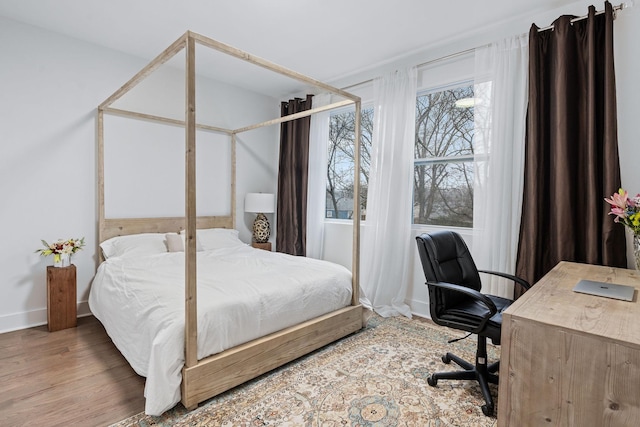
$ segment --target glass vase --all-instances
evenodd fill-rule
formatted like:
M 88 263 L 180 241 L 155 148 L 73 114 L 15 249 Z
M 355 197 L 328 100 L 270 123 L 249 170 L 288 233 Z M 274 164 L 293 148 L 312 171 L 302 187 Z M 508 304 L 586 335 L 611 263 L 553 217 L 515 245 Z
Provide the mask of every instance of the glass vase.
M 635 266 L 636 270 L 640 270 L 640 235 L 634 233 L 633 238 L 633 251 Z
M 66 267 L 70 266 L 70 254 L 66 254 L 64 253 L 62 254 L 54 254 L 54 262 L 53 266 L 56 267 Z

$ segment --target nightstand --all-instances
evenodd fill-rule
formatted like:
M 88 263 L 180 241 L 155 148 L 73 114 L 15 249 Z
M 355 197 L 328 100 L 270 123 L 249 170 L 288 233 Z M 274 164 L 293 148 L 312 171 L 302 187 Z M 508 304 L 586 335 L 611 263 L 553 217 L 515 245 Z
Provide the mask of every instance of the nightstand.
M 271 242 L 260 243 L 256 242 L 252 242 L 252 247 L 264 250 L 270 251 L 272 250 L 272 246 Z
M 77 323 L 76 279 L 76 268 L 74 264 L 67 267 L 59 267 L 47 266 L 47 314 L 48 330 L 51 332 L 73 327 L 76 327 Z

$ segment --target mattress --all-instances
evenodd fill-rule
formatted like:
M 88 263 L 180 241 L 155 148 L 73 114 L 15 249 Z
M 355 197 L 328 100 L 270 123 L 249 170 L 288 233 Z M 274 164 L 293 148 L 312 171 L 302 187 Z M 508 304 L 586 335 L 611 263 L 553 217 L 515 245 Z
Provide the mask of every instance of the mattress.
M 245 244 L 232 247 L 197 252 L 198 284 L 197 288 L 198 336 L 198 360 L 211 355 L 349 305 L 351 298 L 351 273 L 346 268 L 329 262 L 254 249 Z M 145 412 L 150 415 L 160 415 L 180 401 L 181 370 L 184 364 L 184 285 L 185 263 L 184 252 L 166 252 L 142 256 L 109 258 L 99 266 L 91 288 L 89 303 L 92 312 L 100 321 L 116 346 L 139 375 L 146 377 L 145 392 Z

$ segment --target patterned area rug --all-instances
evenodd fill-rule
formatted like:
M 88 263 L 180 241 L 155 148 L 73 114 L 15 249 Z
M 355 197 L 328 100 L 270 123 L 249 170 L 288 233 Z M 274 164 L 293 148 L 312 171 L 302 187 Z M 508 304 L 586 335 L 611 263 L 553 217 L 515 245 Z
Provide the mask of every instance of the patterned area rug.
M 146 416 L 142 413 L 117 423 L 111 427 L 138 426 L 401 426 L 494 426 L 497 418 L 484 416 L 480 408 L 483 403 L 481 391 L 475 382 L 439 380 L 437 387 L 430 387 L 425 380 L 431 372 L 457 369 L 455 364 L 444 365 L 440 356 L 449 351 L 473 362 L 475 353 L 475 337 L 447 345 L 447 340 L 464 336 L 461 332 L 441 327 L 424 320 L 372 316 L 363 330 L 207 401 L 189 413 L 181 404 L 159 417 Z M 495 361 L 498 350 L 489 344 L 489 361 Z M 497 388 L 492 385 L 492 394 L 497 400 Z

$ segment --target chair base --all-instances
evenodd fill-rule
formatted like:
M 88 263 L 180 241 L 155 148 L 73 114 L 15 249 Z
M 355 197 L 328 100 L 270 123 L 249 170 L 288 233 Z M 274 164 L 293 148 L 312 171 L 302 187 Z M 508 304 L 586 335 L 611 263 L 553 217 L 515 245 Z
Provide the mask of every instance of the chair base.
M 427 378 L 427 383 L 431 386 L 435 387 L 439 379 L 466 380 L 474 380 L 479 383 L 485 402 L 481 407 L 483 414 L 487 416 L 493 415 L 494 409 L 494 402 L 489 389 L 488 383 L 498 384 L 499 377 L 495 374 L 499 369 L 499 361 L 487 366 L 486 341 L 486 337 L 478 337 L 478 346 L 476 354 L 476 361 L 475 365 L 451 353 L 448 353 L 442 357 L 442 361 L 447 364 L 454 362 L 465 370 L 463 371 L 451 371 L 434 373 Z

